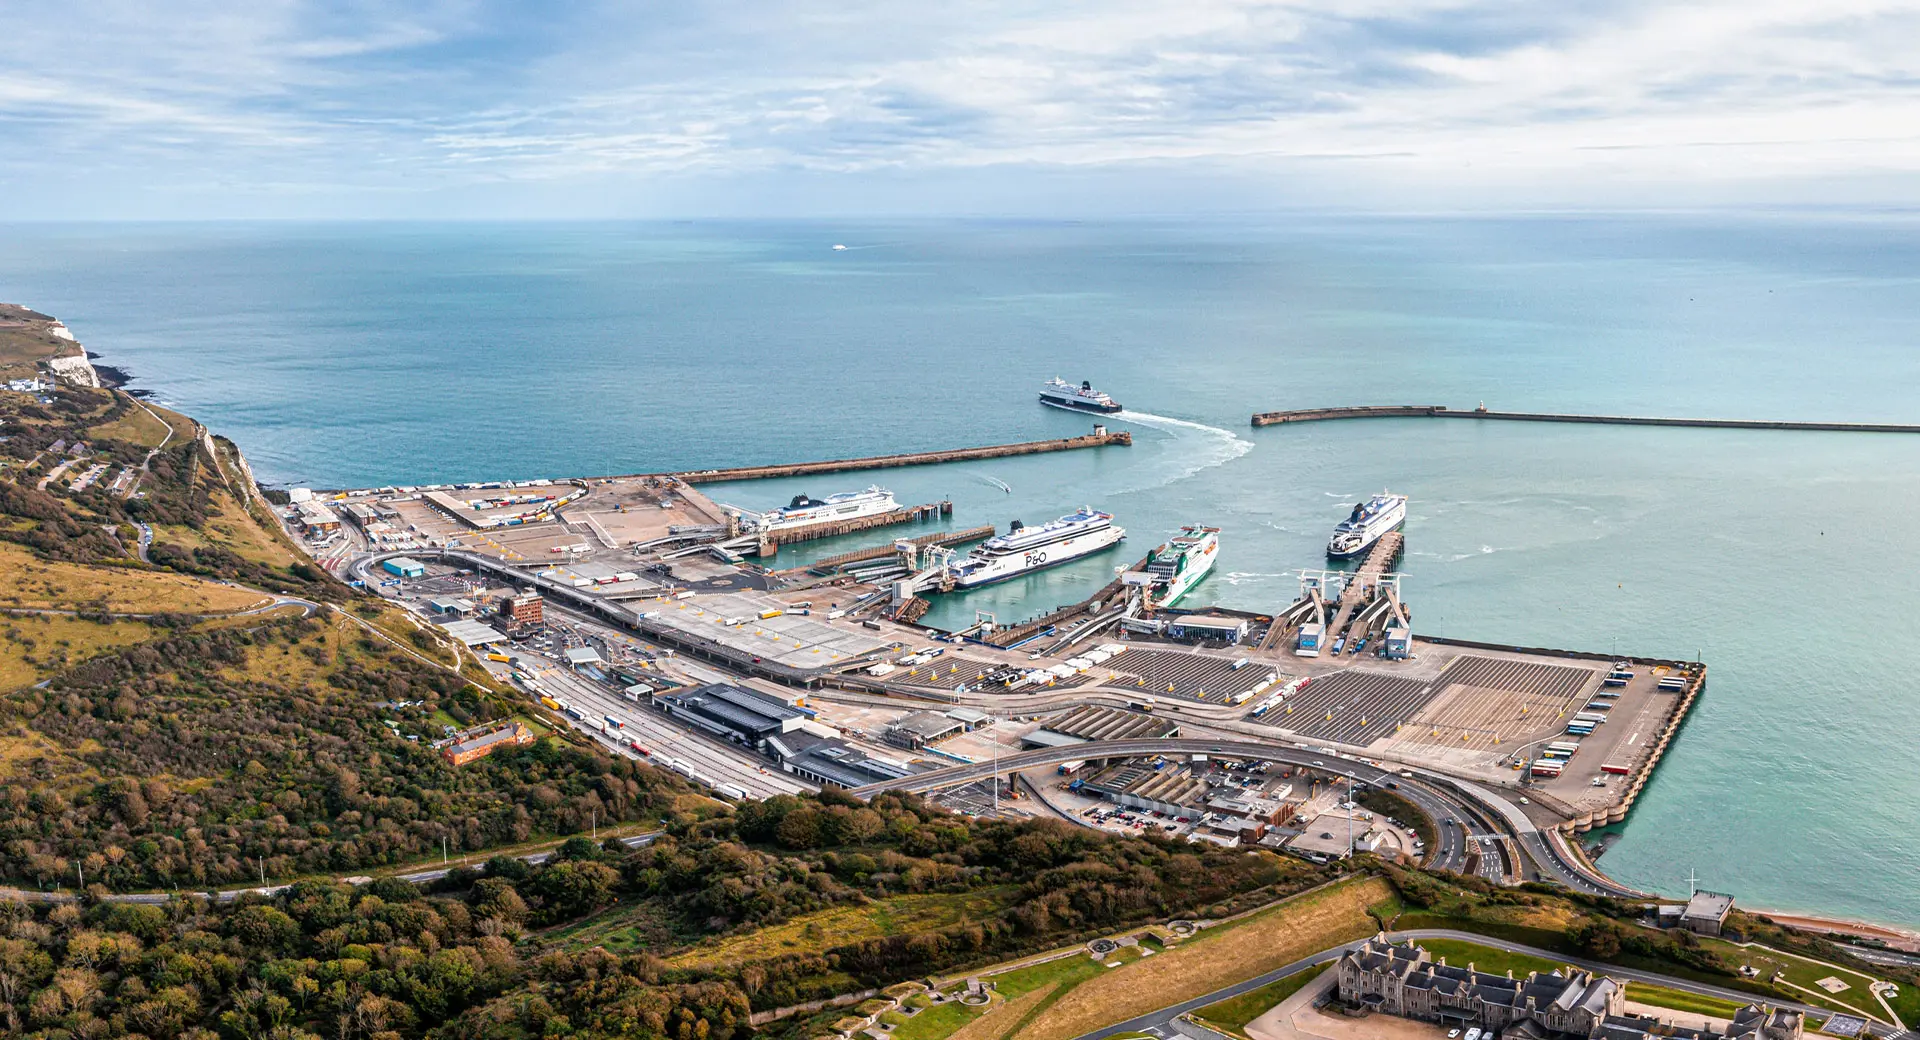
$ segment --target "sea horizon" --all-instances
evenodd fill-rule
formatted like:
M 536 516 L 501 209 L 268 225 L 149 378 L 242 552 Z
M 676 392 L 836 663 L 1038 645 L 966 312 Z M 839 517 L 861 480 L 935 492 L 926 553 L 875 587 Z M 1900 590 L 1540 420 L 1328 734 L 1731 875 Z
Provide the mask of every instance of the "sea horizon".
M 1904 336 L 1920 312 L 1920 251 L 1895 228 L 1843 219 L 1765 220 L 1719 213 L 1623 218 L 1611 210 L 1591 217 L 1312 217 L 1245 226 L 1224 220 L 573 221 L 221 222 L 32 225 L 0 246 L 0 295 L 54 316 L 141 389 L 237 441 L 265 483 L 345 487 L 674 470 L 947 448 L 1072 434 L 1103 420 L 1037 407 L 1034 386 L 1049 375 L 1091 379 L 1128 406 L 1110 425 L 1135 431 L 1134 448 L 712 487 L 713 497 L 751 506 L 882 482 L 904 501 L 954 500 L 953 526 L 1043 520 L 1088 502 L 1114 510 L 1134 543 L 1101 557 L 938 604 L 931 620 L 953 622 L 981 608 L 1023 617 L 1082 596 L 1181 522 L 1224 526 L 1222 565 L 1192 599 L 1251 610 L 1282 606 L 1354 497 L 1385 486 L 1413 495 L 1406 587 L 1417 631 L 1525 645 L 1705 659 L 1710 687 L 1600 867 L 1624 883 L 1673 894 L 1677 844 L 1708 887 L 1812 916 L 1920 926 L 1916 769 L 1897 736 L 1920 719 L 1920 706 L 1888 695 L 1920 640 L 1899 630 L 1813 632 L 1799 622 L 1810 591 L 1843 578 L 1896 618 L 1920 603 L 1910 574 L 1919 465 L 1899 435 L 1441 425 L 1415 419 L 1253 430 L 1251 412 L 1312 405 L 1388 403 L 1773 419 L 1920 421 L 1912 396 L 1920 371 Z M 1879 569 L 1862 572 L 1841 533 L 1870 536 L 1886 551 Z M 1887 797 L 1878 814 L 1852 812 L 1852 790 L 1870 783 Z M 782 554 L 783 563 L 878 540 L 870 535 Z M 1802 825 L 1789 847 L 1763 840 L 1781 818 Z

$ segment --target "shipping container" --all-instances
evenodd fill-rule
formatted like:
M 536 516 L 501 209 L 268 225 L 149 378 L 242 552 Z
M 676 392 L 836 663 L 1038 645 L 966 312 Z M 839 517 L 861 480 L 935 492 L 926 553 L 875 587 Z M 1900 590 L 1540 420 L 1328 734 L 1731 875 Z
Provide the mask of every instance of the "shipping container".
M 1618 775 L 1629 775 L 1630 771 L 1629 767 L 1615 764 L 1603 764 L 1600 768 L 1603 773 Z

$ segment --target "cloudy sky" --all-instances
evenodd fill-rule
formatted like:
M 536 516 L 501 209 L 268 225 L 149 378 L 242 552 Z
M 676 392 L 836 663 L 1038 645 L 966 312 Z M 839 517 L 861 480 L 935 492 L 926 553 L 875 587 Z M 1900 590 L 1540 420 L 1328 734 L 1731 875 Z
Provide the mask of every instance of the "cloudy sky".
M 1386 208 L 1920 203 L 1920 7 L 1867 0 L 1475 3 L 1429 0 L 1096 2 L 788 0 L 631 3 L 362 2 L 6 0 L 0 67 L 0 219 L 244 216 L 632 216 L 878 213 L 1142 214 L 1323 205 Z

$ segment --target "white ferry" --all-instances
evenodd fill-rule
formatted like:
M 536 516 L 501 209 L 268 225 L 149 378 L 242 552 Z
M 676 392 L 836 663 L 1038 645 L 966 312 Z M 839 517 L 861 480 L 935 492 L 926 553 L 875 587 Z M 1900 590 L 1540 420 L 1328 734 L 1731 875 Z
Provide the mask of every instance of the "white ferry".
M 1180 533 L 1150 552 L 1146 570 L 1152 577 L 1152 599 L 1157 606 L 1171 606 L 1202 580 L 1211 571 L 1217 560 L 1219 528 L 1190 525 L 1182 528 Z
M 1402 526 L 1405 520 L 1408 497 L 1383 491 L 1364 502 L 1356 504 L 1350 516 L 1336 527 L 1327 548 L 1327 555 L 1338 560 L 1362 556 L 1381 536 Z
M 890 512 L 898 508 L 893 492 L 876 486 L 871 486 L 865 490 L 831 495 L 821 501 L 802 494 L 794 497 L 788 506 L 766 512 L 731 509 L 739 517 L 742 530 L 748 532 L 773 531 L 853 519 Z
M 973 549 L 949 569 L 955 588 L 972 588 L 1017 577 L 1027 573 L 1074 560 L 1113 546 L 1124 538 L 1125 531 L 1112 523 L 1113 515 L 1087 507 L 1039 527 L 1029 528 L 1015 520 L 1006 534 L 989 539 Z
M 1090 382 L 1084 381 L 1077 387 L 1057 377 L 1044 384 L 1040 393 L 1040 400 L 1043 404 L 1064 409 L 1102 413 L 1118 413 L 1123 407 L 1105 393 L 1092 388 Z

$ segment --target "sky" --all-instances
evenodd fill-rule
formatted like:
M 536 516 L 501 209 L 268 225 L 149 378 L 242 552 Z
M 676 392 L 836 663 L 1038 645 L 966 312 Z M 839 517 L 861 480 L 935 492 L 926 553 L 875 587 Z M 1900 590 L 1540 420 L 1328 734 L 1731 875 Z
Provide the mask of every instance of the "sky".
M 569 3 L 125 0 L 4 0 L 8 44 L 0 52 L 0 220 L 429 217 L 663 217 L 876 214 L 1142 215 L 1318 206 L 1382 209 L 1914 205 L 1920 189 L 1920 6 L 1868 0 L 1490 3 L 1437 0 L 906 3 L 845 0 Z

